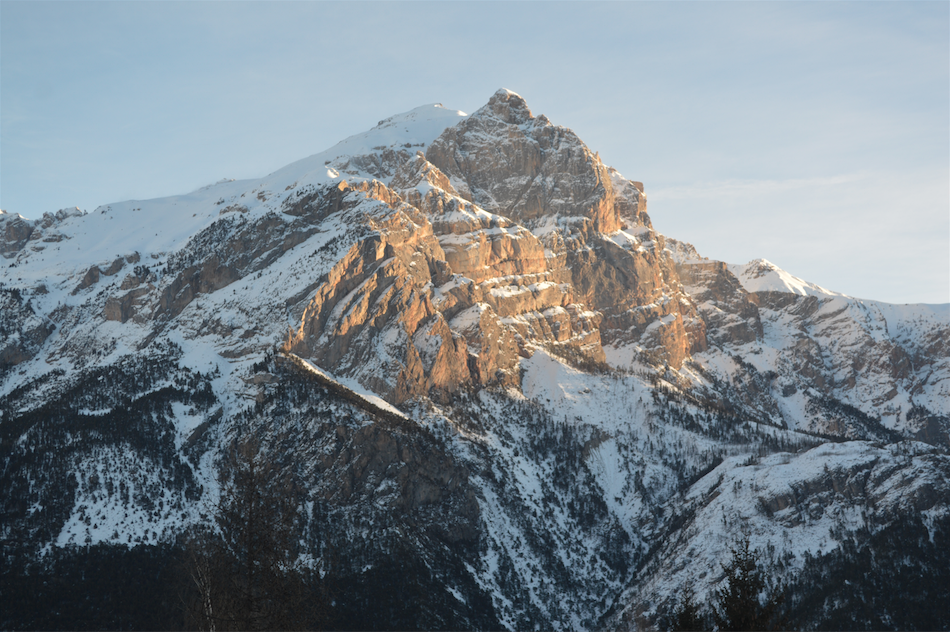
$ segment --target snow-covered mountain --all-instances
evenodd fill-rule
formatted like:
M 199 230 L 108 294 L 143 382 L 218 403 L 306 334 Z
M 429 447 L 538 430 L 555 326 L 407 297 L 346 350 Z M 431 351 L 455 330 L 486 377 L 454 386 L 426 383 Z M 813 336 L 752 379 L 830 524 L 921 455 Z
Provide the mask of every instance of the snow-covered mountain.
M 642 187 L 604 164 L 572 131 L 531 113 L 521 96 L 502 89 L 471 116 L 435 105 L 417 108 L 258 180 L 222 181 L 186 195 L 49 213 L 36 220 L 0 213 L 0 420 L 4 554 L 10 574 L 37 573 L 91 545 L 135 555 L 145 547 L 174 547 L 183 531 L 204 522 L 219 493 L 218 467 L 232 439 L 255 435 L 272 458 L 291 464 L 306 494 L 301 506 L 305 558 L 334 577 L 363 597 L 338 601 L 339 617 L 357 627 L 557 629 L 663 625 L 679 588 L 690 582 L 702 598 L 713 594 L 735 538 L 746 535 L 788 581 L 856 563 L 877 538 L 920 527 L 928 536 L 903 563 L 924 565 L 950 531 L 950 305 L 891 305 L 844 296 L 803 281 L 762 259 L 738 266 L 705 259 L 691 246 L 654 231 Z M 836 621 L 843 599 L 818 605 L 818 581 L 796 586 L 791 602 L 810 605 L 808 626 Z M 918 621 L 882 602 L 875 624 L 908 627 Z M 37 620 L 11 618 L 3 627 L 37 624 Z

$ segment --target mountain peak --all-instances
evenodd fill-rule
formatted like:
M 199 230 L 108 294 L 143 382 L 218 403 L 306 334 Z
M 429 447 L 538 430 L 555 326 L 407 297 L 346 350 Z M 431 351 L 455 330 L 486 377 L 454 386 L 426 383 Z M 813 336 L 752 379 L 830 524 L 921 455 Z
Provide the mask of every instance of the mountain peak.
M 488 211 L 508 217 L 548 236 L 553 227 L 561 222 L 572 227 L 569 232 L 584 233 L 590 229 L 605 233 L 615 232 L 624 225 L 618 214 L 625 209 L 633 223 L 639 223 L 641 196 L 634 186 L 622 186 L 628 199 L 617 202 L 609 171 L 570 128 L 553 125 L 545 116 L 534 117 L 523 98 L 510 90 L 501 89 L 494 94 L 486 105 L 436 139 L 426 152 L 426 158 L 448 177 L 460 194 Z
M 840 578 L 843 568 L 894 579 L 891 568 L 825 562 L 858 542 L 924 542 L 912 551 L 896 550 L 895 567 L 950 569 L 936 543 L 950 531 L 950 307 L 892 306 L 835 295 L 759 259 L 738 267 L 701 257 L 693 246 L 656 233 L 646 213 L 644 187 L 603 164 L 572 130 L 531 114 L 521 95 L 500 89 L 471 117 L 434 103 L 386 118 L 372 128 L 257 180 L 225 181 L 182 196 L 102 205 L 90 213 L 68 208 L 33 221 L 0 211 L 0 499 L 3 546 L 19 594 L 32 595 L 28 620 L 1 613 L 0 628 L 52 627 L 34 613 L 75 601 L 58 569 L 74 573 L 102 560 L 95 579 L 170 560 L 178 545 L 228 495 L 218 470 L 246 436 L 298 489 L 294 557 L 361 598 L 325 610 L 342 628 L 618 628 L 653 616 L 658 627 L 694 569 L 697 600 L 716 593 L 733 536 L 754 533 L 754 546 L 774 551 L 776 581 L 796 579 L 789 603 L 817 603 L 825 588 L 806 585 L 813 576 Z M 398 605 L 431 593 L 425 621 Z M 894 628 L 946 628 L 945 621 L 894 620 Z M 409 569 L 415 580 L 393 593 L 397 569 Z M 32 588 L 64 586 L 59 600 Z M 791 627 L 842 627 L 828 619 Z M 150 551 L 117 558 L 141 543 Z M 95 622 L 114 629 L 126 621 Z
M 524 98 L 512 91 L 502 88 L 495 92 L 487 104 L 476 112 L 476 116 L 490 114 L 509 124 L 524 124 L 534 118 Z
M 505 88 L 499 88 L 492 97 L 500 97 L 505 98 L 516 97 L 523 100 L 520 94 Z
M 762 292 L 766 291 L 779 292 L 808 296 L 841 296 L 840 294 L 826 289 L 813 283 L 808 282 L 791 274 L 765 259 L 760 258 L 743 265 L 733 265 L 729 267 L 745 289 L 750 292 Z
M 458 118 L 463 118 L 467 115 L 463 112 L 444 107 L 441 103 L 435 103 L 420 106 L 406 112 L 391 116 L 378 122 L 373 130 L 379 130 L 396 127 L 400 125 L 421 125 L 425 127 L 425 123 L 432 122 L 439 124 L 449 121 L 454 122 Z

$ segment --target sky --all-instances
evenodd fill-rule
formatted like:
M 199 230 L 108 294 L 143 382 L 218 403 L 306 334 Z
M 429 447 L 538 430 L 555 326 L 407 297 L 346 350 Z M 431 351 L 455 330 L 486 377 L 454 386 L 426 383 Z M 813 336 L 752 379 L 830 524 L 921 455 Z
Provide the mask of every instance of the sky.
M 762 257 L 808 281 L 855 297 L 892 302 L 950 303 L 950 3 L 944 2 L 240 2 L 19 2 L 0 0 L 0 208 L 32 219 L 67 206 L 91 210 L 108 203 L 186 193 L 222 178 L 258 178 L 375 125 L 379 120 L 430 102 L 473 113 L 502 86 L 523 95 L 533 112 L 574 130 L 605 162 L 646 187 L 649 213 L 658 232 L 693 244 L 703 256 L 738 264 Z

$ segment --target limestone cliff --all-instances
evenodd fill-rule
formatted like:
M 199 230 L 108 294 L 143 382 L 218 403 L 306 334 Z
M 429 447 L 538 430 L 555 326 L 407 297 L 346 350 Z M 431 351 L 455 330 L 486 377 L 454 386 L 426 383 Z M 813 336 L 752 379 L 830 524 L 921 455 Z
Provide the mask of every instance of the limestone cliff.
M 678 368 L 692 350 L 705 348 L 704 331 L 692 302 L 683 290 L 662 238 L 651 229 L 642 184 L 629 182 L 607 167 L 569 130 L 532 115 L 522 97 L 505 90 L 497 92 L 485 107 L 444 132 L 427 148 L 395 167 L 387 182 L 375 180 L 355 186 L 341 184 L 294 203 L 293 213 L 305 217 L 328 207 L 339 213 L 358 206 L 370 233 L 344 256 L 322 280 L 287 348 L 311 358 L 331 371 L 349 375 L 398 402 L 411 397 L 496 382 L 518 386 L 518 356 L 529 357 L 537 347 L 566 345 L 593 361 L 604 361 L 603 343 L 642 345 L 656 361 Z M 380 362 L 371 372 L 364 367 L 367 355 Z

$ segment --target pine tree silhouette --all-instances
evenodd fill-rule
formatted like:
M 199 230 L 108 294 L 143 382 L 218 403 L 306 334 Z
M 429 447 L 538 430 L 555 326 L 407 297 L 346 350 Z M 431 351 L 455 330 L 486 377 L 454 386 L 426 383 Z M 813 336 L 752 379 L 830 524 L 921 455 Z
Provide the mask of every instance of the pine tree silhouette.
M 717 629 L 721 631 L 745 631 L 782 629 L 785 619 L 781 615 L 780 610 L 784 600 L 784 593 L 767 579 L 759 566 L 759 552 L 751 549 L 749 539 L 745 536 L 732 551 L 732 558 L 729 564 L 724 566 L 726 586 L 716 591 L 716 603 L 713 609 L 713 616 Z M 765 595 L 764 603 L 760 598 Z
M 263 454 L 257 441 L 252 439 L 237 443 L 231 448 L 222 477 L 222 493 L 215 517 L 216 528 L 206 529 L 195 537 L 189 546 L 190 574 L 199 596 L 190 613 L 199 628 L 209 630 L 266 630 L 301 629 L 312 621 L 315 593 L 307 584 L 298 556 L 297 493 L 290 473 Z
M 673 619 L 672 630 L 676 632 L 695 632 L 709 629 L 705 619 L 700 612 L 694 600 L 694 593 L 691 585 L 687 584 L 685 588 L 681 591 L 677 607 L 673 614 Z

